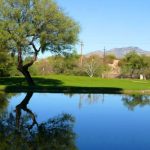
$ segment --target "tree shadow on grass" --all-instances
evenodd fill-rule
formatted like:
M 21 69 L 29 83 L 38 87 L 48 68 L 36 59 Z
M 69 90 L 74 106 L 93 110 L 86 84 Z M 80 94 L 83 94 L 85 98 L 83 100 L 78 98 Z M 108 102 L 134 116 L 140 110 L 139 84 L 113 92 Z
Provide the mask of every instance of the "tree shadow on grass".
M 75 86 L 77 87 L 71 86 L 62 86 L 64 87 L 60 87 L 56 89 L 50 89 L 49 92 L 58 93 L 89 93 L 87 94 L 92 93 L 96 93 L 94 94 L 99 93 L 114 94 L 120 94 L 124 91 L 120 88 L 112 87 L 79 87 Z
M 38 86 L 59 86 L 63 84 L 64 83 L 60 80 L 47 78 L 42 78 L 34 77 L 35 85 Z
M 0 85 L 16 86 L 27 86 L 26 80 L 22 77 L 12 77 L 14 78 L 8 77 L 10 78 L 0 78 Z M 40 85 L 45 86 L 58 86 L 63 84 L 63 82 L 59 80 L 55 79 L 43 78 L 37 77 L 35 77 L 33 78 L 35 82 L 35 86 L 42 86 Z
M 16 92 L 14 93 L 19 92 L 27 92 L 29 91 L 41 93 L 78 93 L 76 94 L 81 93 L 96 93 L 94 94 L 98 93 L 115 94 L 122 94 L 123 92 L 124 91 L 120 88 L 117 88 L 113 87 L 115 88 L 105 87 L 96 87 L 98 88 L 92 87 L 93 88 L 89 87 L 79 87 L 63 86 L 36 86 L 32 87 L 24 86 L 18 88 L 11 86 L 9 86 L 5 88 L 5 92 L 13 92 L 11 93 Z
M 8 86 L 20 85 L 25 84 L 25 79 L 24 78 L 16 77 L 10 78 L 12 77 L 4 77 L 0 78 L 0 85 L 10 85 Z
M 100 93 L 117 94 L 121 94 L 123 91 L 123 89 L 115 87 L 90 87 L 72 86 L 64 86 L 62 81 L 61 80 L 45 78 L 35 77 L 33 78 L 35 82 L 36 85 L 35 86 L 31 86 L 29 87 L 26 83 L 25 79 L 20 77 L 15 77 L 11 78 L 0 78 L 0 85 L 6 85 L 5 91 L 8 92 L 26 92 L 30 91 L 34 92 L 45 93 L 51 92 L 52 93 Z

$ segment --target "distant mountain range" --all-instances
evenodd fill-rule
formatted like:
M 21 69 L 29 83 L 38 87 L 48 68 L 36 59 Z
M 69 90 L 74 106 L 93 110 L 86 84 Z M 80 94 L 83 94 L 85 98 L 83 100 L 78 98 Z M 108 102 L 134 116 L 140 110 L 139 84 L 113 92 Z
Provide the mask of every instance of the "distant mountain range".
M 146 51 L 141 49 L 137 47 L 125 47 L 121 48 L 114 48 L 110 50 L 106 50 L 105 54 L 108 55 L 108 54 L 112 54 L 116 56 L 118 58 L 122 58 L 123 57 L 128 53 L 132 51 L 134 51 L 140 55 L 145 55 L 150 56 L 150 51 Z M 97 55 L 103 57 L 104 53 L 104 51 L 102 50 L 96 50 L 98 51 L 94 51 L 87 54 L 84 56 L 88 57 L 92 55 Z

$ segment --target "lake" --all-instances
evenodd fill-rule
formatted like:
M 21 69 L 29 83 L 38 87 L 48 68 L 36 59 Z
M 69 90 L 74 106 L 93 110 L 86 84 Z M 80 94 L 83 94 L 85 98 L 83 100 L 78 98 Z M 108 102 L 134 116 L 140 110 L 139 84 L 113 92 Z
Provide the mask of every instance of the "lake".
M 13 149 L 24 149 L 55 150 L 124 150 L 150 150 L 150 96 L 142 95 L 124 95 L 118 94 L 114 95 L 108 94 L 70 94 L 36 93 L 29 92 L 27 93 L 14 94 L 8 93 L 0 93 L 0 150 Z M 7 145 L 12 145 L 11 148 Z

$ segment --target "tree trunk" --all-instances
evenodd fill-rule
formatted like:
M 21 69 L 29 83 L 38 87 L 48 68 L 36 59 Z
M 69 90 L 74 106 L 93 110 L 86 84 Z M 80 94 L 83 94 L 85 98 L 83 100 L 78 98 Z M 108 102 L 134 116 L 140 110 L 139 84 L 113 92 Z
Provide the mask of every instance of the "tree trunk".
M 32 123 L 28 128 L 29 130 L 32 129 L 35 124 L 38 126 L 38 124 L 36 120 L 36 118 L 34 114 L 27 106 L 33 94 L 33 92 L 27 92 L 27 93 L 24 99 L 23 99 L 21 103 L 16 106 L 16 125 L 18 130 L 20 130 L 20 125 L 21 111 L 22 110 L 26 111 L 31 117 L 31 118 L 33 122 Z
M 32 66 L 35 61 L 36 61 L 38 53 L 40 50 L 41 49 L 37 50 L 36 48 L 34 44 L 35 43 L 31 43 L 32 47 L 33 45 L 34 52 L 34 56 L 32 60 L 28 63 L 24 65 L 23 66 L 22 51 L 21 46 L 18 46 L 18 68 L 17 68 L 24 76 L 29 86 L 31 86 L 35 85 L 33 80 L 28 70 L 29 67 Z
M 29 86 L 31 86 L 35 85 L 35 84 L 28 70 L 28 67 L 27 69 L 23 67 L 18 67 L 18 69 L 24 76 Z

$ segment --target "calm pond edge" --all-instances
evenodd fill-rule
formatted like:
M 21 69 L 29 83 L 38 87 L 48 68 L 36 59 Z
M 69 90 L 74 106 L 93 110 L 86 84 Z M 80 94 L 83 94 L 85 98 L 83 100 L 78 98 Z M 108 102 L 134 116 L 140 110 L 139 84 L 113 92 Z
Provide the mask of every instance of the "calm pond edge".
M 143 95 L 145 94 L 150 95 L 150 90 L 125 90 L 120 88 L 110 87 L 82 87 L 68 86 L 54 87 L 56 86 L 52 87 L 38 86 L 27 87 L 29 86 L 18 86 L 20 87 L 12 86 L 7 86 L 5 87 L 0 87 L 0 91 L 3 92 L 11 92 L 13 93 L 20 92 L 18 93 L 23 92 L 28 92 L 30 91 L 38 93 L 98 93 L 115 94 L 139 94 Z

